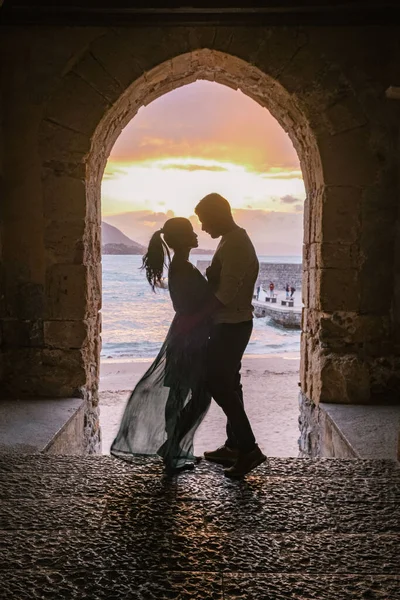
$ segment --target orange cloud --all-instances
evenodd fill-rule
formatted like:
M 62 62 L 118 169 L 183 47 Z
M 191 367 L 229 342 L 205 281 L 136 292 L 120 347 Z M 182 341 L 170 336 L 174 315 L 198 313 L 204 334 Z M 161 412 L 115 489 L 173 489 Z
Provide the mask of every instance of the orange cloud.
M 269 170 L 273 167 L 283 169 L 299 169 L 299 160 L 289 138 L 278 123 L 267 110 L 242 93 L 216 83 L 205 81 L 198 81 L 168 93 L 140 109 L 138 113 L 122 132 L 113 149 L 110 158 L 118 162 L 130 162 L 169 157 L 193 156 L 236 163 L 261 172 Z

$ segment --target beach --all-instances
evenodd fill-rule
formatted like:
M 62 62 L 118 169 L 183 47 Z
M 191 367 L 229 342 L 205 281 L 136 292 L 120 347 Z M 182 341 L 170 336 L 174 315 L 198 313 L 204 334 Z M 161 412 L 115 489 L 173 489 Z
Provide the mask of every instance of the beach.
M 298 424 L 299 352 L 286 352 L 281 354 L 258 355 L 245 355 L 242 364 L 242 382 L 246 409 L 257 440 L 261 448 L 268 456 L 285 457 L 296 457 L 298 453 L 297 440 L 299 436 Z M 100 423 L 102 430 L 102 454 L 109 454 L 110 446 L 116 434 L 125 405 L 131 391 L 152 362 L 150 359 L 102 360 L 100 376 Z M 195 436 L 195 454 L 200 455 L 206 450 L 214 449 L 225 441 L 225 431 L 226 417 L 213 400 L 210 410 Z

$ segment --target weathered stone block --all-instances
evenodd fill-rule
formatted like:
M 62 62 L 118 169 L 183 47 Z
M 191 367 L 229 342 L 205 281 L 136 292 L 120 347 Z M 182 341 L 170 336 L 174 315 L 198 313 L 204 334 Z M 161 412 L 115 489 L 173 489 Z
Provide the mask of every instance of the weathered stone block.
M 331 132 L 336 134 L 359 127 L 361 127 L 367 123 L 367 118 L 363 112 L 359 102 L 355 95 L 350 92 L 344 97 L 343 96 L 325 109 L 325 115 L 330 126 Z
M 302 300 L 305 307 L 309 307 L 309 271 L 307 270 L 303 270 L 302 285 Z
M 51 101 L 47 107 L 46 116 L 49 120 L 83 134 L 91 135 L 104 115 L 110 107 L 110 103 L 87 83 L 76 74 L 72 72 L 63 78 L 62 84 L 53 95 Z
M 101 280 L 100 265 L 96 267 L 90 267 L 82 265 L 58 265 L 56 264 L 48 268 L 47 273 L 46 292 L 47 302 L 47 313 L 48 319 L 75 320 L 85 319 L 88 316 L 96 314 L 100 308 L 101 288 Z
M 315 269 L 309 269 L 307 273 L 308 273 L 308 300 L 307 307 L 315 309 L 319 307 L 319 283 L 320 275 L 319 270 Z
M 304 202 L 303 211 L 303 241 L 304 245 L 308 245 L 311 241 L 311 232 L 310 211 L 311 205 L 308 193 Z
M 391 165 L 382 169 L 379 180 L 375 184 L 365 188 L 362 192 L 362 202 L 361 207 L 363 219 L 369 220 L 372 218 L 371 223 L 373 223 L 375 218 L 379 222 L 385 219 L 389 220 L 394 226 L 398 208 L 397 182 L 398 172 L 395 166 Z
M 325 190 L 325 186 L 321 185 L 311 193 L 308 193 L 309 197 L 309 209 L 308 214 L 303 217 L 308 220 L 305 223 L 305 232 L 308 228 L 309 233 L 308 236 L 308 243 L 312 243 L 320 240 L 319 238 L 322 220 L 323 210 L 323 201 Z M 314 177 L 314 173 L 319 172 L 316 164 L 312 174 L 309 175 L 310 181 L 310 186 L 315 187 Z
M 299 87 L 299 80 L 298 65 L 292 62 L 294 58 L 299 51 L 307 42 L 307 33 L 298 29 L 288 28 L 284 27 L 280 29 L 272 28 L 262 29 L 265 34 L 260 48 L 255 57 L 255 64 L 273 77 L 278 77 L 285 67 L 289 65 L 289 72 L 286 79 L 282 83 L 293 91 Z M 295 75 L 297 70 L 297 78 Z
M 381 268 L 381 263 L 378 255 L 374 261 L 370 260 L 361 267 L 359 274 L 361 296 L 360 301 L 360 313 L 387 314 L 391 309 L 392 305 L 393 283 L 393 275 L 390 269 Z
M 83 260 L 84 264 L 88 264 L 97 265 L 101 263 L 101 225 L 97 223 L 86 223 L 86 228 L 83 239 Z
M 321 383 L 321 390 L 320 401 L 330 403 L 359 404 L 369 403 L 371 398 L 370 391 L 370 376 L 368 366 L 364 360 L 352 355 L 327 355 L 321 357 L 320 361 L 321 369 L 320 373 Z
M 391 334 L 390 317 L 386 316 L 360 315 L 356 313 L 346 312 L 335 312 L 328 316 L 323 314 L 316 315 L 318 320 L 315 325 L 314 332 L 319 335 L 320 340 L 324 342 L 340 341 L 343 345 L 347 344 L 364 344 L 379 341 L 388 340 Z
M 360 254 L 363 260 L 362 268 L 365 273 L 370 275 L 377 288 L 387 289 L 389 285 L 392 286 L 392 269 L 390 268 L 393 264 L 395 259 L 394 248 L 395 250 L 395 216 L 390 214 L 385 217 L 381 215 L 373 215 L 368 219 L 363 219 L 363 225 L 362 232 L 360 236 Z M 383 263 L 387 268 L 385 269 L 379 268 Z
M 140 61 L 140 56 L 147 53 L 146 49 L 153 38 L 157 44 L 157 39 L 155 35 L 146 39 L 146 35 L 142 29 L 138 30 L 135 28 L 115 28 L 115 31 L 110 31 L 104 36 L 96 40 L 91 46 L 90 51 L 95 58 L 104 68 L 109 75 L 117 81 L 122 90 L 126 90 L 148 67 L 143 67 Z M 166 60 L 168 56 L 168 47 L 163 47 L 161 42 L 159 42 L 159 48 L 161 51 L 162 60 Z M 121 61 L 121 49 L 125 58 Z M 149 60 L 151 60 L 153 55 L 149 51 Z M 153 66 L 161 61 L 156 60 Z
M 19 221 L 22 227 L 24 222 L 32 224 L 40 223 L 40 216 L 42 208 L 42 191 L 40 175 L 39 161 L 30 159 L 29 165 L 17 158 L 16 163 L 23 162 L 17 169 L 15 164 L 7 164 L 8 171 L 2 185 L 2 196 L 8 198 L 7 202 L 1 204 L 1 211 L 3 216 L 4 222 Z M 4 235 L 8 234 L 9 225 L 4 231 Z
M 71 219 L 60 221 L 48 221 L 44 231 L 44 241 L 49 264 L 54 263 L 79 264 L 83 263 L 85 240 L 84 241 L 86 224 L 84 219 Z
M 99 336 L 98 320 L 95 316 L 94 318 L 81 321 L 48 321 L 44 322 L 44 341 L 46 345 L 55 348 L 63 348 L 78 349 L 88 343 L 94 344 L 95 338 Z
M 301 334 L 300 353 L 301 353 L 300 368 L 300 379 L 301 389 L 307 394 L 307 369 L 308 365 L 307 344 L 307 335 L 303 330 Z
M 39 35 L 27 36 L 26 29 L 21 28 L 13 33 L 14 41 L 10 49 L 14 56 L 14 61 L 10 61 L 9 69 L 13 71 L 14 77 L 21 88 L 20 97 L 28 98 L 30 104 L 40 107 L 45 103 L 62 77 L 80 57 L 93 39 L 100 35 L 104 34 L 104 29 L 89 27 L 64 27 L 42 27 Z
M 368 362 L 370 372 L 371 384 L 371 394 L 375 401 L 384 404 L 392 403 L 398 405 L 400 402 L 400 357 L 397 355 L 389 354 L 385 357 L 380 348 L 378 354 L 374 359 L 370 359 Z
M 25 320 L 34 320 L 41 319 L 44 311 L 45 300 L 44 285 L 39 283 L 35 283 L 28 281 L 18 280 L 20 274 L 18 269 L 13 269 L 11 276 L 15 277 L 15 281 L 10 281 L 11 285 L 6 290 L 7 294 L 6 299 L 7 313 L 10 317 L 14 317 Z
M 358 278 L 358 271 L 355 269 L 321 269 L 318 273 L 317 279 L 319 284 L 319 301 L 317 303 L 322 311 L 357 311 L 360 303 L 360 290 Z
M 70 397 L 80 397 L 80 390 L 86 386 L 87 382 L 87 369 L 86 371 L 87 358 L 85 350 L 77 349 L 44 349 L 42 352 L 42 372 L 43 384 L 49 389 L 54 390 L 58 380 L 63 388 L 64 393 L 68 388 Z
M 43 322 L 40 320 L 33 321 L 12 319 L 4 319 L 2 324 L 3 338 L 3 345 L 9 347 L 42 347 L 44 343 L 43 326 Z
M 321 400 L 322 381 L 321 378 L 321 363 L 322 349 L 316 336 L 308 334 L 307 337 L 307 354 L 308 358 L 307 377 L 307 388 L 310 399 L 317 403 Z
M 74 71 L 80 77 L 91 85 L 99 94 L 103 96 L 112 104 L 118 99 L 124 90 L 112 75 L 108 73 L 103 65 L 90 53 L 86 53 L 82 59 L 74 66 Z
M 359 238 L 361 229 L 361 219 L 360 215 L 361 205 L 361 190 L 354 187 L 331 187 L 327 186 L 324 191 L 322 202 L 321 226 L 317 233 L 316 240 L 320 242 L 340 244 L 341 243 L 351 244 L 357 242 Z
M 65 351 L 60 351 L 59 355 L 50 354 L 45 350 L 37 348 L 20 348 L 10 348 L 5 354 L 4 393 L 10 397 L 79 397 L 86 384 L 86 378 L 84 366 L 85 358 L 80 351 L 70 351 L 78 354 L 65 356 Z
M 318 332 L 320 325 L 320 312 L 313 309 L 303 309 L 303 331 L 314 336 Z
M 306 458 L 320 456 L 320 450 L 321 442 L 320 438 L 321 434 L 319 420 L 319 408 L 315 403 L 308 399 L 307 395 L 304 390 L 299 393 L 298 401 L 299 401 L 299 421 L 300 436 L 298 441 L 299 445 L 299 457 Z
M 378 159 L 371 150 L 369 129 L 366 127 L 360 129 L 356 129 L 333 136 L 323 136 L 318 139 L 318 147 L 320 152 L 324 175 L 325 185 L 342 186 L 365 186 L 372 185 L 379 177 L 381 166 Z
M 188 42 L 189 50 L 205 49 L 213 47 L 213 42 L 215 38 L 216 34 L 216 27 L 204 25 L 204 26 L 200 28 L 192 27 L 185 28 L 186 32 L 186 37 Z
M 18 305 L 23 306 L 28 312 L 27 299 L 22 296 L 19 298 L 19 290 L 26 286 L 28 294 L 32 296 L 32 302 L 37 300 L 36 293 L 37 291 L 36 286 L 44 283 L 44 272 L 45 262 L 43 240 L 43 224 L 42 219 L 30 220 L 20 219 L 7 221 L 7 227 L 3 237 L 4 241 L 4 252 L 5 256 L 4 265 L 4 279 L 5 289 L 12 290 L 12 294 L 17 294 L 18 300 Z M 25 317 L 20 316 L 27 319 L 31 318 L 28 313 Z M 6 291 L 8 298 L 6 299 L 10 300 L 10 293 Z
M 358 267 L 359 263 L 359 252 L 357 244 L 321 243 L 323 244 L 313 244 L 317 268 L 348 269 L 354 269 Z
M 86 196 L 85 183 L 84 178 L 78 178 L 72 177 L 52 169 L 44 169 L 43 174 L 43 210 L 45 219 L 53 221 L 68 221 L 71 219 L 85 219 L 87 215 Z
M 82 163 L 85 155 L 89 153 L 90 149 L 90 137 L 84 133 L 66 128 L 59 124 L 45 120 L 41 123 L 39 142 L 39 153 L 45 164 L 53 166 L 55 169 L 59 169 L 61 173 L 68 174 L 72 171 L 76 171 L 76 165 Z

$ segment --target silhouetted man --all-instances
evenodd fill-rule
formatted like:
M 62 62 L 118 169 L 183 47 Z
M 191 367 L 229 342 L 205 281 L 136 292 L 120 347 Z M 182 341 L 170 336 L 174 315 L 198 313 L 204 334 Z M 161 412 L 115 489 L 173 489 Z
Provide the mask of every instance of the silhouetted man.
M 195 211 L 202 225 L 202 230 L 206 232 L 213 238 L 222 237 L 211 263 L 206 272 L 207 277 L 214 290 L 219 307 L 213 314 L 213 324 L 209 341 L 207 365 L 207 381 L 210 393 L 227 416 L 227 438 L 225 444 L 216 450 L 204 453 L 205 459 L 229 466 L 225 471 L 226 476 L 237 477 L 244 475 L 267 459 L 257 444 L 244 407 L 240 373 L 241 361 L 251 335 L 253 326 L 253 308 L 251 303 L 259 268 L 259 264 L 254 247 L 246 231 L 234 222 L 228 201 L 219 194 L 213 193 L 204 197 L 196 207 Z

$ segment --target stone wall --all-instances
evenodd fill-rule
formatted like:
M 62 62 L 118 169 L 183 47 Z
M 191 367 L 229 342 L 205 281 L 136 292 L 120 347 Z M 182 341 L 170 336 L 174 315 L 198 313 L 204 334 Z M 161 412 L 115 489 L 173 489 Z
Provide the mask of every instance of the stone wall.
M 396 354 L 400 357 L 400 191 L 399 189 L 398 200 L 398 210 L 396 234 L 395 251 L 394 276 L 394 290 L 393 313 L 394 330 L 396 349 Z M 398 147 L 398 181 L 400 181 L 400 136 L 399 134 Z M 400 100 L 395 101 L 400 105 Z M 400 402 L 400 393 L 399 395 L 399 404 Z
M 97 391 L 99 362 L 101 282 L 100 261 L 100 186 L 105 163 L 117 136 L 139 109 L 168 91 L 201 78 L 238 88 L 270 111 L 290 137 L 299 155 L 307 194 L 304 217 L 302 358 L 301 365 L 301 389 L 310 402 L 364 403 L 399 399 L 400 371 L 395 314 L 399 314 L 394 289 L 396 223 L 399 208 L 398 155 L 400 104 L 386 99 L 385 90 L 397 81 L 400 56 L 398 28 L 390 26 L 369 28 L 257 27 L 223 26 L 143 28 L 115 27 L 39 27 L 26 29 L 16 27 L 1 30 L 0 54 L 7 57 L 0 72 L 3 110 L 4 170 L 2 197 L 4 286 L 3 341 L 5 364 L 3 391 L 9 395 L 76 396 L 86 398 L 88 436 L 97 435 Z
M 301 290 L 302 286 L 302 270 L 303 268 L 301 264 L 285 263 L 267 263 L 261 262 L 259 274 L 256 285 L 260 284 L 267 290 L 271 281 L 274 282 L 276 290 L 284 290 L 287 283 L 291 286 L 293 285 L 297 290 Z M 198 260 L 197 262 L 197 266 L 202 273 L 205 273 L 206 268 L 210 265 L 210 261 Z
M 4 359 L 3 336 L 3 327 L 4 313 L 5 295 L 4 291 L 5 287 L 3 268 L 3 211 L 0 204 L 0 391 L 2 386 L 2 382 L 4 378 Z M 4 203 L 4 187 L 3 152 L 4 151 L 3 144 L 4 139 L 3 132 L 3 110 L 1 88 L 0 91 L 0 198 L 3 198 Z
M 300 431 L 299 444 L 299 457 L 306 458 L 326 457 L 327 458 L 345 458 L 350 459 L 359 458 L 355 451 L 343 438 L 333 422 L 328 417 L 323 408 L 310 401 L 305 395 L 299 392 L 299 427 Z
M 274 283 L 276 290 L 284 290 L 287 284 L 294 287 L 300 291 L 302 286 L 302 264 L 282 263 L 260 263 L 260 270 L 257 284 L 261 283 L 266 291 L 268 288 L 271 281 Z
M 356 405 L 320 403 L 316 405 L 300 392 L 299 397 L 299 424 L 300 434 L 299 443 L 300 457 L 354 458 L 399 460 L 399 435 L 400 405 Z

